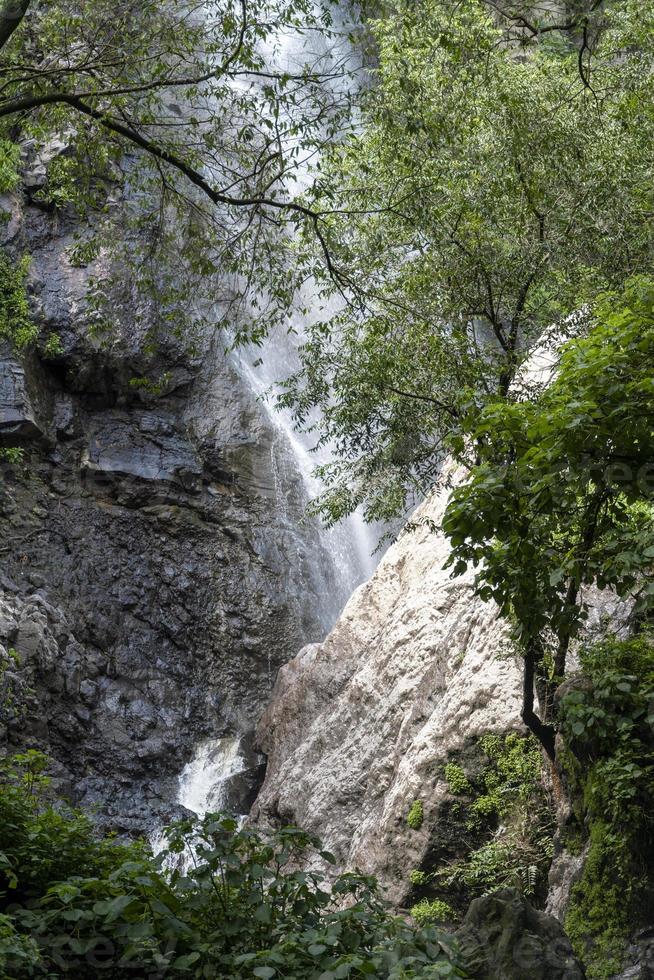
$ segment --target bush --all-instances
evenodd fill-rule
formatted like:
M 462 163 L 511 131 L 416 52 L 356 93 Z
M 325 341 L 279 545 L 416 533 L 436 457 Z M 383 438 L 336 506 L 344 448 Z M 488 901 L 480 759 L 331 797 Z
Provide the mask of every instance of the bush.
M 431 901 L 427 899 L 423 899 L 411 908 L 411 914 L 415 921 L 421 926 L 425 926 L 435 923 L 441 923 L 451 921 L 456 918 L 455 912 L 446 902 L 437 899 Z
M 462 795 L 471 792 L 472 788 L 468 780 L 462 767 L 454 763 L 448 763 L 445 767 L 445 779 L 451 793 L 455 795 Z
M 620 971 L 629 937 L 642 926 L 649 925 L 654 911 L 651 882 L 654 871 L 654 711 L 654 646 L 647 634 L 625 641 L 610 639 L 581 651 L 580 657 L 585 680 L 561 699 L 560 726 L 568 747 L 562 758 L 570 784 L 578 824 L 589 845 L 581 878 L 573 888 L 565 925 L 576 952 L 585 962 L 590 980 L 603 980 Z
M 466 769 L 451 760 L 442 771 L 449 790 L 456 799 L 446 801 L 440 815 L 438 829 L 425 867 L 410 872 L 413 901 L 418 900 L 419 917 L 433 903 L 450 905 L 450 919 L 459 917 L 474 898 L 506 886 L 518 886 L 524 894 L 537 901 L 544 897 L 553 849 L 554 819 L 541 782 L 542 753 L 536 739 L 514 732 L 505 736 L 487 735 L 476 740 L 474 760 L 466 764 Z
M 37 753 L 28 753 L 5 765 L 0 781 L 0 974 L 8 978 L 70 976 L 79 979 L 179 976 L 231 980 L 258 978 L 262 980 L 335 980 L 360 977 L 401 978 L 462 977 L 449 938 L 432 927 L 416 928 L 390 913 L 381 900 L 374 879 L 358 874 L 339 875 L 328 892 L 317 874 L 298 870 L 305 851 L 320 848 L 319 841 L 291 827 L 266 837 L 223 815 L 209 814 L 204 820 L 179 822 L 167 831 L 168 847 L 162 856 L 154 859 L 146 845 L 96 837 L 89 818 L 57 801 L 46 803 L 45 759 Z M 189 871 L 167 869 L 184 850 L 192 857 Z M 334 861 L 327 852 L 320 851 L 322 858 Z

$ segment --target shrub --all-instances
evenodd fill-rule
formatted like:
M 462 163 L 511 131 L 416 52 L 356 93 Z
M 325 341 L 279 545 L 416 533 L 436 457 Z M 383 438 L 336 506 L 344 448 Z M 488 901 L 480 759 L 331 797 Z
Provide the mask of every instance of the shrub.
M 463 795 L 471 792 L 472 788 L 468 780 L 462 767 L 454 763 L 448 763 L 445 767 L 445 778 L 450 792 L 456 795 Z
M 514 732 L 505 736 L 489 735 L 480 737 L 476 746 L 476 759 L 471 758 L 465 769 L 451 760 L 445 767 L 444 774 L 450 791 L 457 799 L 444 805 L 439 821 L 438 835 L 434 835 L 429 862 L 425 867 L 409 874 L 419 908 L 423 902 L 447 902 L 453 909 L 452 917 L 457 917 L 474 898 L 508 885 L 516 886 L 533 899 L 538 900 L 545 895 L 547 874 L 553 851 L 554 818 L 542 786 L 541 775 L 542 755 L 539 745 L 533 737 Z
M 128 976 L 204 977 L 213 980 L 305 980 L 373 976 L 384 978 L 462 977 L 450 939 L 431 925 L 418 929 L 390 913 L 381 900 L 374 879 L 360 874 L 340 874 L 329 891 L 321 886 L 320 875 L 298 869 L 304 852 L 320 848 L 318 840 L 290 827 L 266 837 L 224 815 L 210 814 L 201 821 L 182 821 L 166 831 L 168 845 L 163 855 L 155 859 L 143 842 L 124 844 L 108 837 L 97 837 L 88 818 L 58 801 L 47 803 L 48 781 L 44 774 L 45 759 L 37 753 L 28 753 L 5 765 L 0 781 L 0 975 L 14 978 L 70 976 L 78 980 L 124 980 Z M 169 870 L 170 859 L 191 848 L 190 871 Z M 334 861 L 327 852 L 318 851 L 325 860 Z
M 424 926 L 435 923 L 441 923 L 451 921 L 456 918 L 455 911 L 445 902 L 439 899 L 434 900 L 423 899 L 410 909 L 413 918 L 420 926 Z

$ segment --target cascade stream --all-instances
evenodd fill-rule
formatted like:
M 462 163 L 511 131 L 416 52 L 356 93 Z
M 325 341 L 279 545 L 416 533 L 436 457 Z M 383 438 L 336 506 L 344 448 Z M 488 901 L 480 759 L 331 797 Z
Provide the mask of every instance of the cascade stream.
M 300 311 L 291 315 L 291 329 L 278 331 L 264 340 L 261 347 L 241 349 L 231 355 L 235 369 L 265 415 L 271 431 L 271 466 L 275 482 L 275 494 L 283 506 L 288 495 L 297 492 L 298 481 L 306 502 L 317 496 L 322 487 L 313 472 L 316 466 L 329 460 L 329 448 L 314 453 L 312 437 L 295 429 L 291 413 L 274 407 L 274 386 L 286 378 L 299 363 L 298 348 L 303 341 L 306 324 Z M 368 527 L 359 513 L 333 528 L 323 528 L 316 519 L 306 518 L 312 553 L 308 557 L 314 590 L 319 596 L 318 618 L 322 626 L 323 637 L 328 633 L 353 591 L 372 574 L 380 556 L 374 554 L 377 542 L 374 530 Z M 239 735 L 207 739 L 198 744 L 193 757 L 180 773 L 176 803 L 201 816 L 210 810 L 229 809 L 238 806 L 238 783 L 252 762 L 251 753 Z M 308 60 L 329 66 L 339 59 L 352 57 L 345 30 L 343 40 L 329 46 L 322 37 L 320 51 L 312 48 L 312 41 L 301 35 L 285 35 L 266 48 L 264 53 L 269 66 L 291 72 L 300 70 Z M 318 291 L 309 285 L 302 299 L 304 306 L 319 309 Z M 300 164 L 294 175 L 300 185 L 308 181 L 308 165 Z M 271 688 L 275 677 L 269 676 Z

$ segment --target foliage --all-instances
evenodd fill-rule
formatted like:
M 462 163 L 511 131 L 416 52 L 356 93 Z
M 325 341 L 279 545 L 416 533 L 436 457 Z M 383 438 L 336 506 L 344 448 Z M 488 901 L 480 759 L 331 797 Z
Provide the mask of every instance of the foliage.
M 446 902 L 439 900 L 433 900 L 423 899 L 411 908 L 411 914 L 414 920 L 421 926 L 426 926 L 430 924 L 452 921 L 456 916 L 455 912 Z
M 19 351 L 33 343 L 39 334 L 31 313 L 26 293 L 26 284 L 29 267 L 29 257 L 24 257 L 15 265 L 4 252 L 0 252 L 0 340 L 9 340 Z
M 300 278 L 295 275 L 289 234 L 305 223 L 316 234 L 324 220 L 301 200 L 308 166 L 324 142 L 350 130 L 352 61 L 342 55 L 347 31 L 334 22 L 332 0 L 209 0 L 194 10 L 183 0 L 57 0 L 47 3 L 25 0 L 11 8 L 11 33 L 0 30 L 3 87 L 0 97 L 0 190 L 15 188 L 20 147 L 46 166 L 46 182 L 33 195 L 40 206 L 53 211 L 72 210 L 89 219 L 92 236 L 113 259 L 113 281 L 139 296 L 133 307 L 156 302 L 163 327 L 172 334 L 194 322 L 225 322 L 254 334 L 281 321 L 285 324 Z M 98 249 L 87 243 L 70 251 L 74 265 L 93 261 Z
M 467 793 L 472 789 L 463 769 L 455 763 L 448 763 L 445 767 L 444 773 L 448 788 L 454 795 Z
M 19 171 L 20 159 L 20 147 L 15 143 L 9 140 L 0 139 L 0 194 L 4 194 L 15 189 L 20 182 L 20 175 Z
M 447 937 L 431 927 L 416 929 L 390 914 L 378 894 L 374 879 L 357 874 L 340 875 L 330 892 L 321 887 L 318 875 L 297 870 L 299 857 L 320 845 L 314 838 L 288 827 L 267 838 L 223 815 L 210 814 L 202 821 L 184 821 L 167 830 L 168 851 L 155 860 L 144 843 L 122 844 L 110 838 L 97 838 L 89 818 L 59 802 L 47 803 L 43 795 L 49 792 L 44 756 L 32 751 L 4 764 L 0 808 L 0 955 L 4 957 L 3 976 L 73 976 L 77 978 L 114 977 L 155 975 L 205 977 L 227 980 L 258 978 L 333 980 L 366 976 L 394 978 L 463 976 Z M 190 870 L 167 870 L 167 863 L 186 851 Z
M 493 840 L 472 851 L 466 859 L 441 876 L 444 885 L 449 888 L 454 885 L 463 886 L 465 893 L 475 897 L 509 886 L 518 886 L 528 897 L 534 897 L 538 886 L 543 884 L 543 876 L 547 869 L 551 858 L 551 851 L 537 851 L 531 841 L 527 841 L 520 835 L 508 833 L 501 840 Z
M 16 351 L 23 351 L 35 344 L 39 337 L 39 328 L 33 317 L 26 289 L 31 259 L 27 255 L 15 263 L 5 252 L 0 252 L 0 341 L 8 340 Z M 56 357 L 63 350 L 60 338 L 56 333 L 50 331 L 41 344 L 41 353 L 44 358 Z M 19 459 L 9 450 L 5 450 L 3 454 L 9 461 L 15 462 Z
M 407 825 L 413 830 L 419 830 L 422 826 L 424 818 L 424 812 L 422 800 L 417 799 L 412 803 L 407 816 Z
M 577 33 L 527 31 L 517 19 L 499 17 L 496 10 L 517 5 L 479 0 L 405 0 L 372 24 L 379 60 L 363 111 L 363 134 L 338 145 L 324 167 L 317 206 L 333 207 L 328 236 L 339 287 L 349 302 L 338 304 L 335 316 L 315 323 L 303 351 L 303 369 L 288 381 L 281 401 L 294 409 L 299 423 L 310 426 L 316 405 L 324 415 L 319 438 L 339 446 L 334 463 L 320 469 L 329 486 L 316 508 L 331 522 L 363 503 L 368 519 L 391 518 L 434 485 L 450 434 L 467 406 L 494 394 L 505 397 L 522 359 L 546 326 L 566 324 L 566 318 L 607 288 L 619 287 L 630 274 L 650 270 L 653 244 L 650 215 L 654 115 L 651 111 L 654 17 L 636 2 L 575 5 L 587 44 L 580 56 Z
M 16 465 L 22 462 L 24 457 L 24 450 L 20 447 L 4 447 L 0 449 L 0 461 L 4 460 L 10 464 Z
M 535 739 L 514 733 L 504 736 L 487 735 L 478 740 L 477 747 L 483 763 L 465 768 L 451 761 L 444 768 L 446 784 L 456 800 L 438 823 L 443 836 L 442 846 L 433 848 L 427 868 L 412 870 L 410 878 L 414 891 L 420 898 L 419 905 L 446 901 L 456 908 L 455 917 L 465 910 L 472 899 L 507 885 L 516 885 L 535 900 L 542 897 L 552 853 L 553 818 L 541 784 L 542 756 Z
M 654 407 L 654 389 L 650 380 L 654 364 L 654 281 L 637 278 L 619 295 L 606 295 L 594 308 L 594 323 L 587 335 L 565 345 L 556 378 L 536 400 L 509 403 L 492 401 L 470 421 L 468 436 L 474 441 L 480 461 L 466 484 L 455 490 L 443 525 L 452 543 L 454 572 L 483 562 L 478 579 L 480 596 L 495 599 L 504 613 L 516 616 L 519 637 L 535 636 L 548 627 L 555 635 L 575 629 L 584 610 L 568 602 L 569 583 L 611 586 L 623 596 L 637 585 L 654 556 L 654 529 L 648 504 L 651 491 L 651 433 L 648 420 Z M 644 600 L 654 588 L 646 585 L 641 596 Z
M 581 880 L 574 887 L 565 925 L 573 944 L 586 963 L 589 978 L 603 980 L 620 971 L 628 938 L 641 926 L 649 924 L 654 909 L 651 896 L 652 858 L 654 851 L 654 748 L 652 707 L 654 696 L 654 647 L 648 634 L 625 641 L 610 639 L 582 651 L 583 679 L 561 699 L 561 727 L 568 749 L 563 759 L 571 787 L 577 820 L 588 841 Z
M 654 281 L 637 277 L 619 294 L 605 294 L 595 305 L 589 332 L 564 346 L 555 380 L 536 398 L 526 401 L 490 400 L 482 410 L 469 413 L 466 436 L 476 448 L 477 460 L 466 483 L 454 490 L 442 524 L 453 546 L 449 562 L 455 575 L 471 565 L 478 567 L 477 592 L 483 599 L 495 599 L 503 616 L 512 621 L 519 646 L 548 691 L 544 708 L 551 713 L 553 687 L 564 674 L 568 647 L 587 615 L 583 587 L 592 584 L 614 590 L 620 597 L 635 593 L 636 611 L 645 616 L 654 595 L 651 573 L 654 539 L 651 499 L 653 485 L 651 416 L 654 409 Z

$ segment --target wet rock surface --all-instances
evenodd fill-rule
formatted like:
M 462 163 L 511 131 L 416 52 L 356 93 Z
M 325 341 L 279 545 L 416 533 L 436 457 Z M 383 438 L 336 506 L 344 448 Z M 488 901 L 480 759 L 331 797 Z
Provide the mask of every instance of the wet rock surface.
M 105 820 L 122 830 L 138 832 L 175 814 L 176 777 L 201 738 L 252 732 L 278 669 L 308 640 L 321 636 L 321 603 L 334 584 L 334 570 L 316 540 L 316 528 L 302 522 L 306 496 L 289 448 L 226 357 L 221 339 L 207 336 L 191 358 L 177 341 L 162 341 L 153 354 L 146 341 L 151 322 L 134 311 L 132 283 L 119 285 L 111 341 L 103 344 L 89 331 L 84 306 L 91 277 L 107 270 L 73 268 L 68 251 L 77 228 L 63 218 L 12 199 L 3 203 L 13 216 L 4 231 L 10 255 L 31 254 L 30 289 L 33 310 L 44 335 L 56 330 L 63 349 L 54 359 L 20 356 L 5 347 L 0 357 L 0 439 L 24 450 L 23 462 L 0 465 L 0 636 L 5 666 L 2 681 L 13 692 L 1 715 L 4 751 L 36 746 L 55 757 L 60 784 L 76 802 L 98 805 Z M 143 375 L 166 378 L 165 390 L 156 398 L 130 382 Z M 243 791 L 251 799 L 256 771 Z

